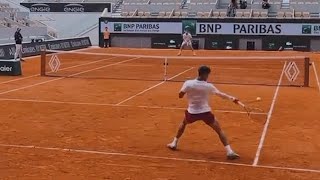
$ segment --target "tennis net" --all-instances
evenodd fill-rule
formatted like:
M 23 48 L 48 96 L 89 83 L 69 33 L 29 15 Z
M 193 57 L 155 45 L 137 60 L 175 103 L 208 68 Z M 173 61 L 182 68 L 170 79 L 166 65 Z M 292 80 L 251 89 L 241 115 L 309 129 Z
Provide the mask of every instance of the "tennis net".
M 206 65 L 212 68 L 212 74 L 209 81 L 216 83 L 238 84 L 251 85 L 278 85 L 281 74 L 285 76 L 281 82 L 283 86 L 309 86 L 309 58 L 302 56 L 269 56 L 265 57 L 259 56 L 245 56 L 216 57 L 188 56 L 184 57 L 170 56 L 148 56 L 136 55 L 114 54 L 67 51 L 56 51 L 48 50 L 41 53 L 41 76 L 47 76 L 73 78 L 113 79 L 135 80 L 174 81 L 183 81 L 197 77 L 197 70 L 199 66 Z

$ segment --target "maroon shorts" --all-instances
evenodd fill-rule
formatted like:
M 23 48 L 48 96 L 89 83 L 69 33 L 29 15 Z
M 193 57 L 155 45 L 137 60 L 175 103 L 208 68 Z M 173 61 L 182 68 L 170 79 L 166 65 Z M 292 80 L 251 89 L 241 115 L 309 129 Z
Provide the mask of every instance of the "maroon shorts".
M 186 109 L 185 114 L 185 121 L 190 124 L 195 122 L 201 120 L 205 122 L 207 124 L 213 123 L 215 121 L 215 117 L 211 112 L 207 112 L 198 114 L 190 114 Z

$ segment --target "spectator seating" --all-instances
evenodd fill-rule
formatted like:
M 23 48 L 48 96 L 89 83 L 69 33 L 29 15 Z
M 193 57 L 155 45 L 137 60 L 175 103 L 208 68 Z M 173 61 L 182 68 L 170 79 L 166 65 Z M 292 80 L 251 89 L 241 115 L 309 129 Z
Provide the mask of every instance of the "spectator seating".
M 210 18 L 224 18 L 226 14 L 227 8 L 231 0 L 25 0 L 25 2 L 83 2 L 81 3 L 90 2 L 110 2 L 114 4 L 113 12 L 125 17 L 160 17 L 168 17 L 172 18 L 185 17 Z M 312 18 L 320 18 L 320 0 L 268 0 L 270 7 L 269 9 L 262 9 L 262 0 L 247 0 L 247 9 L 238 9 L 235 18 Z
M 29 12 L 22 12 L 17 8 L 13 8 L 9 6 L 11 5 L 4 3 L 0 3 L 0 43 L 6 43 L 13 42 L 13 35 L 16 30 L 18 27 L 22 29 L 23 34 L 25 38 L 24 39 L 25 41 L 29 41 L 31 39 L 28 37 L 36 36 L 49 37 L 48 34 L 48 27 L 43 24 L 36 21 L 34 21 L 30 20 L 29 16 Z M 51 32 L 53 36 L 56 34 Z

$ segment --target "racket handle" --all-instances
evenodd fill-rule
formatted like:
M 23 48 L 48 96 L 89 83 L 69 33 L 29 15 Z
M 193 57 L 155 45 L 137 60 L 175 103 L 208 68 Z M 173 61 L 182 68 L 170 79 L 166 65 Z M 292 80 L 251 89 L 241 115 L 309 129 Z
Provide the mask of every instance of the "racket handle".
M 245 105 L 240 101 L 238 101 L 238 104 L 243 107 L 245 107 Z

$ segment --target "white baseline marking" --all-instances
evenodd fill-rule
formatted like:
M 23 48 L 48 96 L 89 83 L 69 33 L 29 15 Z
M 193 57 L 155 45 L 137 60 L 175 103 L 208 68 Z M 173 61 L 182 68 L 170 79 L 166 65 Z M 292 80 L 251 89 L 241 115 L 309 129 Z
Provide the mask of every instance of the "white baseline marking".
M 122 101 L 115 105 L 120 105 L 140 95 L 159 86 L 165 83 L 167 81 L 165 80 L 161 82 L 140 92 Z M 188 69 L 168 79 L 169 80 L 171 80 L 191 70 L 195 68 L 193 67 L 192 67 Z
M 134 58 L 132 58 L 128 60 L 121 61 L 116 63 L 109 64 L 104 66 L 100 66 L 100 67 L 84 71 L 82 71 L 78 73 L 72 74 L 66 77 L 57 78 L 55 79 L 49 80 L 42 82 L 26 86 L 10 90 L 2 92 L 0 92 L 0 95 L 5 94 L 12 92 L 14 92 L 20 90 L 26 89 L 32 87 L 33 87 L 44 84 L 49 83 L 55 81 L 61 80 L 67 78 L 67 77 L 71 77 L 82 74 L 96 70 L 111 66 L 127 62 L 132 61 L 136 59 L 138 59 L 138 57 Z
M 320 92 L 320 83 L 318 75 L 317 69 L 315 65 L 315 62 L 312 63 L 315 75 L 318 87 L 318 88 Z
M 65 148 L 51 147 L 44 147 L 29 145 L 20 145 L 4 144 L 0 144 L 1 147 L 11 148 L 30 149 L 34 149 L 52 151 L 72 152 L 75 153 L 96 154 L 104 155 L 109 156 L 114 156 L 133 157 L 137 158 L 154 159 L 166 160 L 177 161 L 188 162 L 205 163 L 218 164 L 235 166 L 250 167 L 258 168 L 271 169 L 287 170 L 294 171 L 306 172 L 315 173 L 320 173 L 320 170 L 310 169 L 297 168 L 272 166 L 260 165 L 255 166 L 248 164 L 239 163 L 223 162 L 219 161 L 203 160 L 199 159 L 181 158 L 168 157 L 158 156 L 147 155 L 135 154 L 126 153 L 114 152 L 96 151 L 92 150 L 74 149 Z
M 78 105 L 98 106 L 102 106 L 119 107 L 126 107 L 139 108 L 154 109 L 158 109 L 177 110 L 184 110 L 187 108 L 179 107 L 174 107 L 156 106 L 142 106 L 144 105 L 139 106 L 125 105 L 120 105 L 105 103 L 91 103 L 73 102 L 55 101 L 45 100 L 41 100 L 23 99 L 5 98 L 0 98 L 1 101 L 7 101 L 24 102 L 43 103 L 61 104 Z M 243 114 L 247 114 L 247 112 L 245 111 L 226 110 L 225 110 L 213 110 L 213 111 L 221 113 L 230 113 Z M 263 115 L 267 115 L 267 113 L 253 112 L 250 114 Z
M 267 115 L 267 119 L 265 124 L 264 127 L 260 140 L 253 164 L 251 165 L 256 166 L 257 166 L 261 152 L 265 139 L 266 135 L 270 122 L 272 115 L 272 114 L 274 110 L 275 103 L 278 96 L 278 93 L 280 88 L 284 73 L 287 63 L 286 61 L 284 65 L 276 88 L 271 105 L 270 109 Z

